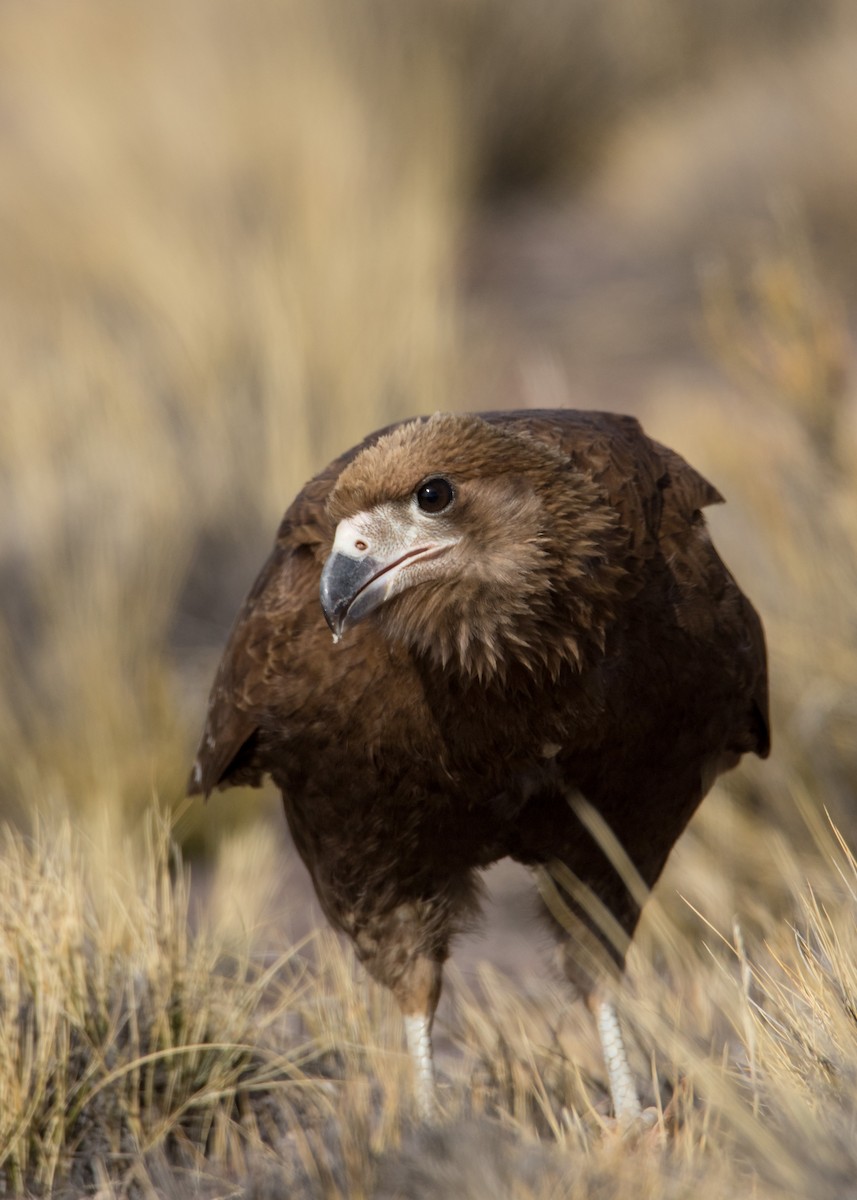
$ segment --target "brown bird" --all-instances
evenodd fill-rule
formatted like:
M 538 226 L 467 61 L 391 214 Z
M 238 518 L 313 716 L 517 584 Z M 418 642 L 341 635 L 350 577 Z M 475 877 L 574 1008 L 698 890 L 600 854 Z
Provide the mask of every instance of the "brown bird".
M 611 996 L 647 890 L 655 884 L 671 849 L 716 776 L 751 751 L 764 757 L 769 750 L 765 645 L 760 620 L 713 548 L 701 510 L 722 498 L 682 457 L 646 437 L 636 419 L 613 414 L 556 410 L 424 417 L 373 434 L 306 484 L 284 516 L 273 551 L 238 615 L 216 677 L 190 790 L 194 794 L 271 777 L 282 792 L 289 828 L 329 921 L 349 935 L 370 974 L 393 991 L 404 1015 L 421 1110 L 430 1115 L 434 1104 L 431 1028 L 452 937 L 478 908 L 479 870 L 507 855 L 534 868 L 568 979 L 582 990 L 597 1017 L 616 1115 L 627 1120 L 640 1112 Z

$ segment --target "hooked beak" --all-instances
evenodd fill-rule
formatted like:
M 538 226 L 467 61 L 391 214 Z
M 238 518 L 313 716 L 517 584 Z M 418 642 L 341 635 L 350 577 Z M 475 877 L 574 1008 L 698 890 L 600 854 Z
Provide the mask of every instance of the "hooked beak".
M 321 577 L 320 594 L 322 610 L 336 642 L 348 628 L 357 623 L 382 604 L 394 592 L 401 568 L 415 558 L 425 559 L 441 552 L 446 547 L 429 545 L 410 550 L 388 561 L 368 555 L 359 558 L 334 550 L 326 561 Z
M 410 524 L 397 526 L 391 521 L 380 521 L 377 509 L 372 515 L 362 514 L 339 522 L 332 549 L 321 574 L 320 599 L 324 614 L 336 642 L 348 628 L 364 618 L 396 593 L 409 585 L 409 580 L 402 575 L 413 563 L 437 556 L 450 546 L 450 540 L 442 539 Z

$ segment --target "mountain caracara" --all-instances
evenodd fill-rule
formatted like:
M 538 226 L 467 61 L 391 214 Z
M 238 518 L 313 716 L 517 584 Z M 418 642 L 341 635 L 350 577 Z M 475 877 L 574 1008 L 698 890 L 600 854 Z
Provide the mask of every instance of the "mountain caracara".
M 272 552 L 237 618 L 215 680 L 190 790 L 199 793 L 271 777 L 282 792 L 289 827 L 329 921 L 349 935 L 369 973 L 393 991 L 404 1015 L 421 1109 L 433 1110 L 431 1028 L 451 939 L 478 907 L 478 871 L 506 855 L 534 868 L 569 979 L 586 994 L 598 1020 L 616 1115 L 629 1119 L 640 1113 L 608 987 L 622 967 L 646 889 L 655 884 L 671 849 L 716 776 L 751 751 L 765 757 L 769 748 L 765 646 L 760 620 L 712 546 L 701 510 L 722 497 L 678 455 L 646 437 L 635 419 L 612 414 L 556 410 L 462 416 L 439 414 L 373 434 L 309 482 L 285 514 Z

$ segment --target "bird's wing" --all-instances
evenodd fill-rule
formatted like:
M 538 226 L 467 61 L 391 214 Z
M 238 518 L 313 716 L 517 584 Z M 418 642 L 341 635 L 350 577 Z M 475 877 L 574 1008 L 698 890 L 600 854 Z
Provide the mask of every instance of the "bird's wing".
M 702 508 L 725 502 L 719 491 L 677 453 L 659 443 L 653 442 L 653 446 L 664 468 L 666 477 L 665 487 L 669 492 L 669 502 L 665 507 L 659 532 L 661 536 L 668 536 L 698 519 L 698 514 Z
M 724 636 L 730 639 L 732 666 L 735 675 L 749 682 L 751 701 L 746 730 L 747 744 L 740 748 L 753 751 L 764 759 L 770 751 L 770 727 L 766 647 L 763 627 L 760 618 L 720 558 L 709 537 L 700 510 L 711 504 L 724 502 L 721 494 L 675 452 L 655 443 L 666 468 L 668 483 L 659 531 L 659 543 L 675 582 L 676 616 L 683 628 L 712 637 Z M 706 603 L 700 603 L 697 597 L 705 597 Z
M 318 594 L 321 566 L 332 542 L 333 529 L 325 508 L 326 500 L 343 467 L 361 450 L 388 431 L 380 430 L 330 464 L 304 487 L 283 516 L 273 549 L 242 606 L 233 625 L 210 694 L 206 721 L 188 785 L 188 794 L 209 794 L 215 787 L 237 783 L 259 785 L 262 773 L 254 766 L 252 750 L 267 711 L 301 683 L 288 667 L 308 624 L 324 624 Z M 291 697 L 291 708 L 299 703 L 299 697 Z
M 306 586 L 301 568 L 303 556 L 299 546 L 289 545 L 287 539 L 278 538 L 278 542 L 262 570 L 234 623 L 211 690 L 206 721 L 188 788 L 189 794 L 203 793 L 206 797 L 218 784 L 239 775 L 238 782 L 257 783 L 261 781 L 251 773 L 245 777 L 240 774 L 240 754 L 254 739 L 259 725 L 259 707 L 272 670 L 288 651 L 288 644 L 305 600 Z
M 228 782 L 259 784 L 259 771 L 252 771 L 250 750 L 256 737 L 262 713 L 288 663 L 292 641 L 299 633 L 304 612 L 318 588 L 317 550 L 324 536 L 324 504 L 315 511 L 300 504 L 292 522 L 288 514 L 280 528 L 276 543 L 235 620 L 211 690 L 206 721 L 189 784 L 189 794 L 201 793 L 207 796 L 218 785 Z
M 551 410 L 491 414 L 488 420 L 518 422 L 533 435 L 554 444 L 566 454 L 573 466 L 593 476 L 618 514 L 625 541 L 623 549 L 630 580 L 643 577 L 634 568 L 634 562 L 660 556 L 671 576 L 676 619 L 688 632 L 728 640 L 738 687 L 748 688 L 751 699 L 742 748 L 766 757 L 770 748 L 766 646 L 762 624 L 752 605 L 740 590 L 710 541 L 701 509 L 724 501 L 719 491 L 677 453 L 647 437 L 636 418 L 612 413 Z

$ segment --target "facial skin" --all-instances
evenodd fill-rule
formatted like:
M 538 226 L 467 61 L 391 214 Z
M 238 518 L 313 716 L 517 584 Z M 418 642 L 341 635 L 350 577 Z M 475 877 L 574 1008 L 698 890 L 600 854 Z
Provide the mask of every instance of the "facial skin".
M 336 640 L 348 629 L 402 590 L 444 574 L 444 565 L 435 562 L 460 544 L 462 534 L 450 519 L 455 503 L 455 491 L 450 481 L 442 476 L 435 476 L 420 484 L 408 499 L 388 502 L 340 521 L 321 581 L 321 600 L 325 616 Z

